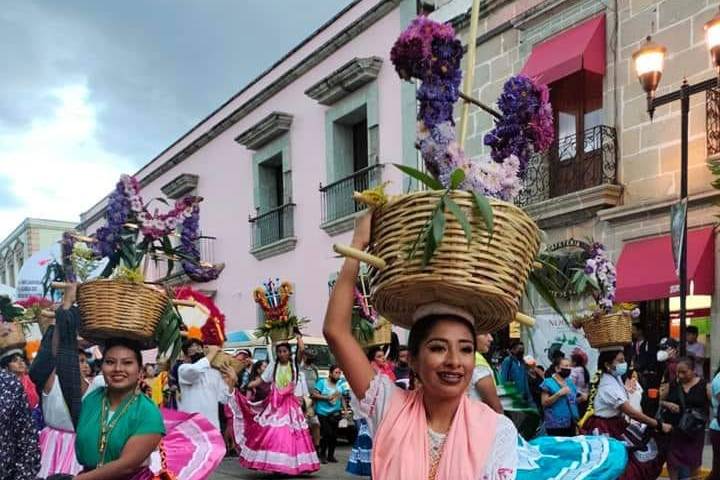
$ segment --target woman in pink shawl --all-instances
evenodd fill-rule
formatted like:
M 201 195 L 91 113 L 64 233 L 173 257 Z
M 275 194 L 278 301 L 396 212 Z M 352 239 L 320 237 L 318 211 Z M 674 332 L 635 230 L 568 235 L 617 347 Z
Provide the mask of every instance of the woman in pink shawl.
M 422 387 L 411 392 L 396 387 L 385 375 L 377 374 L 368 361 L 362 349 L 351 333 L 351 315 L 353 304 L 353 291 L 359 268 L 359 261 L 347 258 L 343 265 L 330 299 L 324 326 L 324 335 L 343 370 L 358 401 L 354 409 L 367 419 L 373 433 L 372 478 L 402 480 L 506 480 L 515 478 L 518 460 L 516 428 L 508 418 L 498 414 L 484 404 L 470 400 L 465 394 L 472 377 L 476 347 L 474 319 L 462 309 L 442 304 L 425 304 L 416 310 L 408 342 L 411 366 Z M 361 251 L 369 245 L 371 216 L 366 215 L 357 222 L 352 246 Z

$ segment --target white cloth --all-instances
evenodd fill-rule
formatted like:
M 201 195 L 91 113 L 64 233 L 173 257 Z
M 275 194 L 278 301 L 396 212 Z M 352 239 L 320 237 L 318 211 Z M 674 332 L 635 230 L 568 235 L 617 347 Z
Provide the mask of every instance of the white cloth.
M 594 415 L 603 418 L 612 418 L 620 415 L 620 407 L 629 400 L 628 394 L 620 379 L 608 373 L 603 373 L 600 379 L 594 402 Z
M 52 387 L 49 393 L 42 392 L 42 398 L 41 403 L 44 421 L 46 425 L 54 429 L 69 432 L 74 432 L 74 428 L 69 410 L 65 402 L 59 380 L 55 374 Z M 105 385 L 104 378 L 100 375 L 95 377 L 83 396 L 83 398 L 97 388 Z
M 304 373 L 293 366 L 295 374 L 298 378 L 295 381 L 294 395 L 297 397 L 304 397 L 310 395 L 305 378 Z M 276 362 L 274 360 L 270 362 L 261 376 L 261 379 L 266 383 L 271 383 L 274 381 L 273 374 L 275 371 Z
M 483 401 L 476 387 L 477 382 L 484 378 L 488 377 L 492 374 L 491 370 L 487 367 L 482 365 L 474 367 L 473 372 L 472 378 L 467 390 L 467 394 L 472 400 Z
M 178 377 L 181 393 L 178 410 L 189 413 L 199 413 L 206 417 L 219 431 L 220 427 L 218 403 L 226 404 L 231 397 L 231 392 L 219 371 L 211 367 L 206 357 L 194 363 L 181 365 L 178 370 Z
M 498 415 L 493 449 L 488 456 L 483 476 L 477 480 L 511 480 L 516 478 L 518 462 L 518 433 L 512 421 L 504 415 Z M 366 420 L 373 437 L 388 408 L 393 389 L 397 388 L 387 376 L 378 374 L 373 379 L 363 399 L 359 401 L 355 396 L 351 397 L 353 411 Z M 429 430 L 428 435 L 430 436 L 434 433 Z

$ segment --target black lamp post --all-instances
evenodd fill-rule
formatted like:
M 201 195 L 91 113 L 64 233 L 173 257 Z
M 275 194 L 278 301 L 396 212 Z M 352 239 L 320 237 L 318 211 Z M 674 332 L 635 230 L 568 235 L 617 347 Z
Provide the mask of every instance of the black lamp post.
M 657 107 L 679 100 L 681 104 L 681 179 L 680 198 L 682 203 L 687 202 L 688 192 L 688 124 L 690 96 L 715 88 L 720 84 L 717 77 L 691 85 L 684 79 L 680 89 L 657 98 L 655 94 L 661 78 L 666 51 L 665 47 L 653 42 L 649 35 L 644 44 L 632 56 L 638 78 L 644 90 L 647 94 L 647 110 L 651 120 Z M 687 280 L 687 209 L 683 227 L 683 234 L 679 265 L 680 299 L 680 355 L 686 355 L 686 314 Z M 706 40 L 714 66 L 720 76 L 720 11 L 715 17 L 705 24 Z

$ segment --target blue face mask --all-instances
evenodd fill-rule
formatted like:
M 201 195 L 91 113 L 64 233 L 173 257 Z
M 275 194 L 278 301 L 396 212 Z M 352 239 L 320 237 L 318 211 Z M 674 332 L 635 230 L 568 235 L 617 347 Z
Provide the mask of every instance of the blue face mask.
M 614 373 L 615 376 L 620 377 L 626 374 L 628 366 L 626 362 L 624 362 L 616 365 Z

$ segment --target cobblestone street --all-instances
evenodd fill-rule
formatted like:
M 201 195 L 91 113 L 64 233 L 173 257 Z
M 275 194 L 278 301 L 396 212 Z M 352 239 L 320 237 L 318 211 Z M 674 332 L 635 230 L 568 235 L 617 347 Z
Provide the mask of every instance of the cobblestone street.
M 337 464 L 332 464 L 322 465 L 320 471 L 310 476 L 290 477 L 282 475 L 276 475 L 248 470 L 240 467 L 236 458 L 229 458 L 225 460 L 217 471 L 212 475 L 211 480 L 250 479 L 302 478 L 325 479 L 357 479 L 364 478 L 350 475 L 344 472 L 350 452 L 350 446 L 339 446 L 336 455 L 339 461 Z

